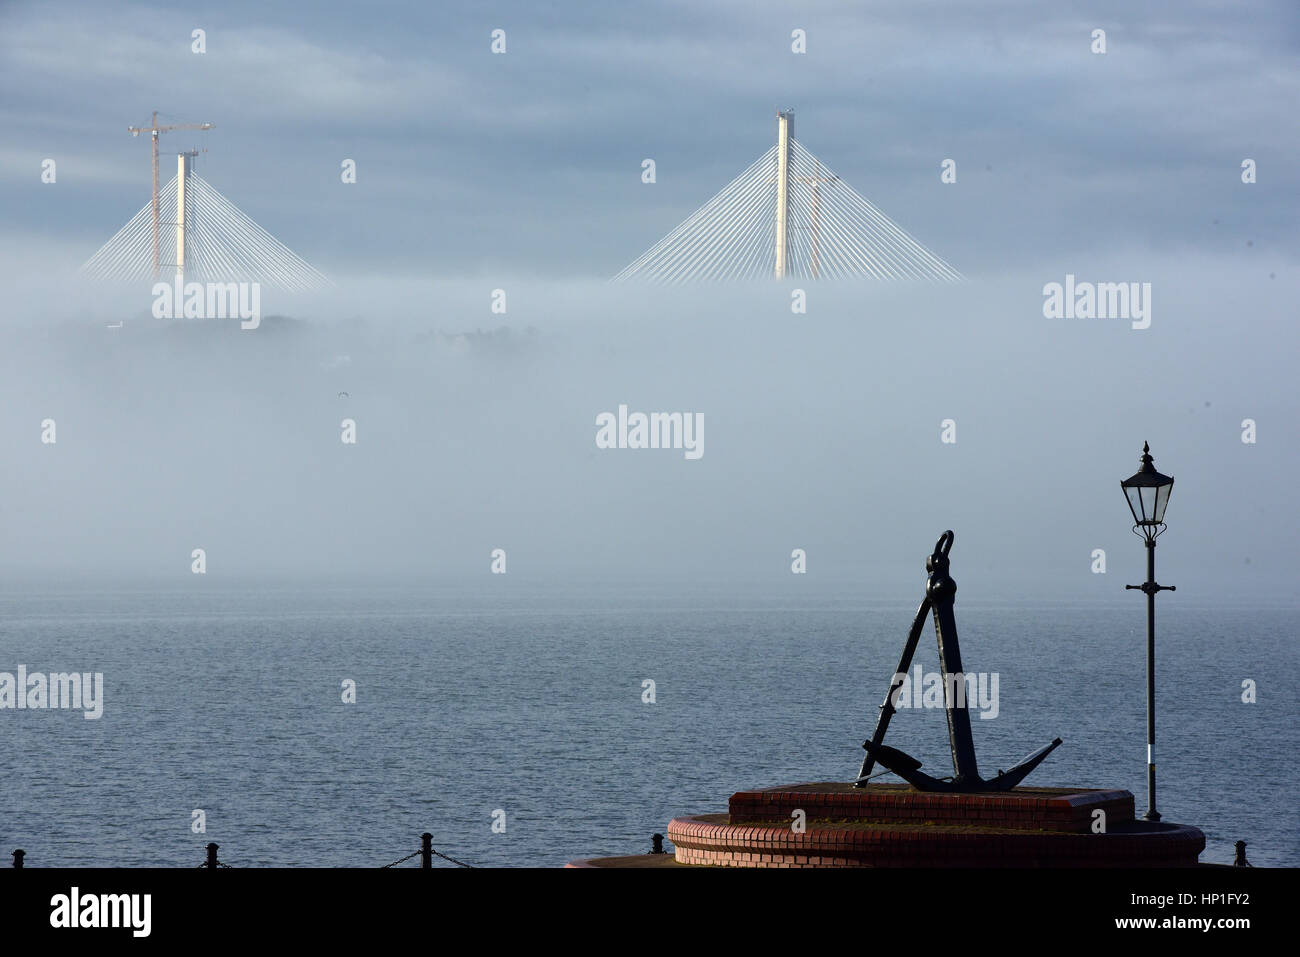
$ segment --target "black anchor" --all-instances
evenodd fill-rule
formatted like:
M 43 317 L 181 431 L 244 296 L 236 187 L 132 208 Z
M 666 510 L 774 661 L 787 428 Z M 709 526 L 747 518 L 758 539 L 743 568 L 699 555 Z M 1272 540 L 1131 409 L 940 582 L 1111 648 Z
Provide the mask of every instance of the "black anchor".
M 921 762 L 902 751 L 881 744 L 894 711 L 894 697 L 904 680 L 900 677 L 892 683 L 883 705 L 872 739 L 863 745 L 867 752 L 854 786 L 864 787 L 876 761 L 921 791 L 948 792 L 977 792 L 1006 791 L 1015 787 L 1062 742 L 1060 738 L 1028 756 L 1017 765 L 987 780 L 980 777 L 975 756 L 969 714 L 964 694 L 954 701 L 955 684 L 945 679 L 945 706 L 954 771 L 951 779 L 938 779 L 920 771 Z M 929 574 L 925 594 L 911 628 L 895 676 L 907 675 L 928 611 L 933 612 L 941 671 L 945 678 L 964 675 L 953 609 L 957 585 L 949 574 L 949 554 L 955 535 L 949 529 L 940 537 L 926 565 Z

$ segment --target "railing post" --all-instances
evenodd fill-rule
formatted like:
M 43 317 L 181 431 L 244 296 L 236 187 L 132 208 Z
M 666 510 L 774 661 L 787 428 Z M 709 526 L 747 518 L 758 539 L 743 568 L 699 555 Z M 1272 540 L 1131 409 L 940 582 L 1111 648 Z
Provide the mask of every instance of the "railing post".
M 217 854 L 219 846 L 217 843 L 210 843 L 206 845 L 207 851 L 207 857 L 205 866 L 210 869 L 216 869 L 218 866 Z
M 22 869 L 24 865 L 25 850 L 17 849 L 12 852 L 13 856 L 13 868 L 18 869 Z
M 432 833 L 426 832 L 421 835 L 421 865 L 422 869 L 432 869 L 432 849 L 431 845 Z

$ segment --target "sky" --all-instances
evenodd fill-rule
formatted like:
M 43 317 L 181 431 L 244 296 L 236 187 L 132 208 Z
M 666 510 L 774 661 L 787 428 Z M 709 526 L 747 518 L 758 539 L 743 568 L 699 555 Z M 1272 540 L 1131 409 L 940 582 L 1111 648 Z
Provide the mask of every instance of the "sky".
M 1140 578 L 1143 557 L 1117 486 L 1149 440 L 1159 468 L 1177 477 L 1159 573 L 1205 600 L 1296 598 L 1288 570 L 1296 528 L 1296 345 L 1300 10 L 1290 3 L 785 3 L 714 3 L 0 4 L 0 271 L 8 306 L 0 317 L 0 573 L 12 576 L 188 575 L 191 549 L 207 543 L 213 577 L 484 575 L 491 548 L 509 546 L 511 575 L 790 582 L 791 549 L 809 551 L 809 577 L 904 587 L 944 528 L 955 529 L 954 576 L 1001 595 L 1043 587 L 1094 598 Z M 961 284 L 826 282 L 807 285 L 807 312 L 792 313 L 790 281 L 649 288 L 605 283 L 772 145 L 777 109 L 794 109 L 798 140 L 967 279 Z M 148 289 L 89 286 L 75 270 L 149 199 L 148 141 L 127 134 L 157 109 L 163 123 L 214 123 L 212 131 L 165 133 L 162 156 L 197 147 L 199 174 L 336 285 L 312 298 L 266 293 L 261 329 L 150 319 Z M 624 403 L 643 411 L 699 411 L 706 421 L 706 454 L 692 462 L 668 450 L 597 449 L 595 417 Z M 1151 283 L 1152 325 L 1044 316 L 1044 284 L 1079 280 Z M 355 447 L 338 440 L 344 416 L 359 423 Z M 39 441 L 44 418 L 58 422 L 57 444 Z M 507 313 L 489 310 L 494 289 L 508 293 Z M 1095 548 L 1107 551 L 1109 571 L 1093 574 Z M 43 160 L 56 160 L 57 181 L 41 182 Z M 957 182 L 941 182 L 943 160 L 956 162 Z M 206 53 L 192 52 L 192 30 L 205 30 Z M 806 32 L 806 54 L 791 51 L 793 30 Z M 941 442 L 943 420 L 956 422 L 956 442 Z M 655 160 L 656 182 L 641 182 L 644 159 Z M 490 50 L 495 29 L 505 30 L 506 53 Z

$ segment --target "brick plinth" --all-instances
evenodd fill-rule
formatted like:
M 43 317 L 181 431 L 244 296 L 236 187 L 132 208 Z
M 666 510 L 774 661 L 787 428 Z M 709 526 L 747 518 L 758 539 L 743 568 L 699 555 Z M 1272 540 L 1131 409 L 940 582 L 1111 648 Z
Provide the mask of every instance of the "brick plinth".
M 919 792 L 905 784 L 872 784 L 860 789 L 848 784 L 826 782 L 793 785 L 733 793 L 729 803 L 730 822 L 789 822 L 795 809 L 802 809 L 808 819 L 902 823 L 928 823 L 938 825 L 975 825 L 1023 830 L 1042 830 L 1080 833 L 1091 831 L 1096 809 L 1104 810 L 1108 827 L 1134 821 L 1134 798 L 1128 791 L 1068 788 L 1021 788 L 1009 792 L 954 794 Z
M 837 783 L 795 785 L 734 794 L 729 813 L 676 818 L 666 828 L 678 863 L 742 867 L 1193 867 L 1205 845 L 1204 835 L 1192 826 L 1134 821 L 1133 796 L 1128 791 L 1055 788 L 1020 789 L 998 794 L 939 794 L 918 792 L 906 785 L 871 785 L 860 790 Z M 1105 811 L 1105 830 L 1094 833 L 1094 810 Z M 804 811 L 804 830 L 796 833 L 791 813 Z

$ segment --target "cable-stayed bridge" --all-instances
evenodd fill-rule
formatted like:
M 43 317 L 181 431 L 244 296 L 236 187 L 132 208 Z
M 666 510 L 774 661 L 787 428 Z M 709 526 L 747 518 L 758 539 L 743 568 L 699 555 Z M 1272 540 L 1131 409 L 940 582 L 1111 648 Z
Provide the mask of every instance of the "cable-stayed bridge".
M 695 281 L 767 278 L 828 279 L 861 278 L 955 281 L 963 278 L 957 270 L 918 242 L 793 138 L 793 113 L 779 112 L 777 143 L 666 236 L 613 277 L 611 281 L 644 280 L 674 284 Z
M 157 193 L 157 221 L 165 227 L 162 243 L 156 247 L 154 201 L 148 203 L 80 268 L 83 275 L 96 280 L 131 280 L 178 276 L 186 281 L 257 282 L 293 291 L 305 291 L 331 285 L 326 277 L 266 231 L 192 170 L 193 152 L 178 154 L 178 174 Z M 174 245 L 165 234 L 174 232 Z M 175 251 L 169 262 L 166 253 Z

